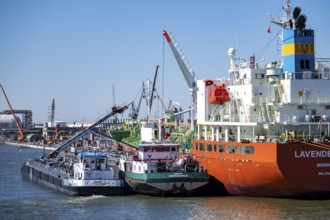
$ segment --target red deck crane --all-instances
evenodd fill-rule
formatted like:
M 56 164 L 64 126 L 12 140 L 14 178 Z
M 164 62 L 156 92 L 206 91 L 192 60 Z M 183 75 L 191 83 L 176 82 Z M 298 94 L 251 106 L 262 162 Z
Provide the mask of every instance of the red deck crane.
M 17 140 L 20 141 L 25 141 L 25 138 L 19 123 L 17 118 L 12 107 L 8 98 L 6 94 L 2 85 L 1 83 L 0 86 L 5 97 L 9 106 L 11 111 L 16 123 L 16 125 L 18 129 L 20 135 Z

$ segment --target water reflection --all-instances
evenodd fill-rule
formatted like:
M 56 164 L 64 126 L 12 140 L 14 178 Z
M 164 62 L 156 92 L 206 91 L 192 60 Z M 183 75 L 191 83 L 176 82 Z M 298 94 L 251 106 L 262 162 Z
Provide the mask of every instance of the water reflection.
M 202 201 L 198 202 L 198 206 L 195 207 L 196 211 L 194 216 L 190 215 L 189 219 L 298 219 L 325 219 L 325 216 L 330 216 L 330 200 L 302 200 L 286 199 L 264 198 L 238 197 L 210 197 L 208 198 L 201 198 Z

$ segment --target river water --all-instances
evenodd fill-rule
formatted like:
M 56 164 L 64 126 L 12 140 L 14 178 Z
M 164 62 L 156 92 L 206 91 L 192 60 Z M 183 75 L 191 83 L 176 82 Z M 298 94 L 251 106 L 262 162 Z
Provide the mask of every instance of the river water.
M 139 195 L 120 196 L 108 197 L 101 196 L 81 197 L 74 197 L 66 195 L 21 179 L 20 168 L 23 162 L 30 158 L 34 158 L 42 155 L 43 151 L 39 149 L 25 148 L 16 146 L 0 145 L 0 163 L 1 167 L 0 176 L 0 219 L 169 219 L 273 219 L 330 219 L 330 200 L 305 200 L 262 198 L 240 197 L 154 197 Z

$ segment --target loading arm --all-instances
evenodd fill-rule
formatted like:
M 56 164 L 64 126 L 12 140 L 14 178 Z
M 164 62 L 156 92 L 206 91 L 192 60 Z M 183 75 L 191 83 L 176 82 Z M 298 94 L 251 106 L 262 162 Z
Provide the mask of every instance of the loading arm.
M 113 107 L 111 112 L 96 122 L 90 126 L 86 128 L 78 134 L 73 137 L 66 142 L 58 148 L 52 152 L 48 155 L 48 158 L 55 158 L 59 153 L 67 148 L 76 141 L 84 136 L 89 132 L 95 132 L 95 128 L 102 123 L 112 116 L 116 115 L 117 113 L 121 113 L 128 109 L 128 106 L 132 104 L 132 103 L 129 104 L 122 107 Z

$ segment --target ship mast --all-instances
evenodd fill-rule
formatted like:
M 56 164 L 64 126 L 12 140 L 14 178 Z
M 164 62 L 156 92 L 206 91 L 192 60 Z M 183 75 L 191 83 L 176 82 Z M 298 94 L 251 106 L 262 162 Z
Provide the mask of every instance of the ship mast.
M 285 23 L 286 21 L 287 25 L 290 19 L 291 8 L 290 5 L 290 0 L 286 0 L 283 7 L 283 15 L 285 19 Z
M 280 26 L 283 28 L 287 28 L 290 27 L 290 15 L 291 11 L 290 0 L 286 0 L 284 3 L 283 8 L 282 6 L 283 12 L 283 17 L 284 19 L 277 18 L 273 18 L 272 17 L 271 22 Z

